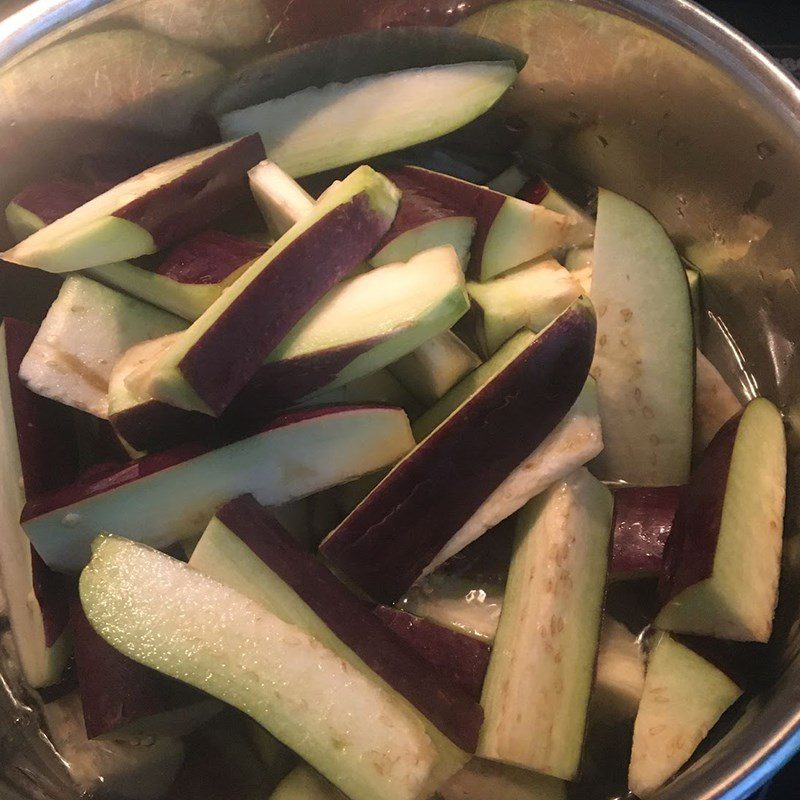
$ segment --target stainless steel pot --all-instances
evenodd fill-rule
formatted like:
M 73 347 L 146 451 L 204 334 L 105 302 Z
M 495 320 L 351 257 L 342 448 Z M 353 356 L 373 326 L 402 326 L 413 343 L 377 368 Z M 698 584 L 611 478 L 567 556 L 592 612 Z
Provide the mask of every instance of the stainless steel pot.
M 785 568 L 776 635 L 764 655 L 764 688 L 749 699 L 722 738 L 658 796 L 662 800 L 744 800 L 800 748 L 800 543 L 797 504 L 800 374 L 796 344 L 800 339 L 800 86 L 748 40 L 688 0 L 517 0 L 505 3 L 401 0 L 176 0 L 172 1 L 40 0 L 0 24 L 0 64 L 12 65 L 34 51 L 83 30 L 142 25 L 206 50 L 228 65 L 265 39 L 273 49 L 309 37 L 389 23 L 450 22 L 459 18 L 467 29 L 513 43 L 531 54 L 518 86 L 503 102 L 532 125 L 526 153 L 547 172 L 576 176 L 590 184 L 602 184 L 640 202 L 654 212 L 705 277 L 704 349 L 738 385 L 743 398 L 760 392 L 778 402 L 786 414 L 792 448 Z M 10 197 L 26 177 L 54 169 L 67 130 L 75 147 L 83 144 L 108 122 L 183 134 L 190 115 L 220 78 L 213 70 L 192 88 L 192 100 L 182 105 L 166 84 L 174 78 L 174 64 L 155 72 L 151 58 L 131 66 L 139 71 L 126 108 L 116 109 L 102 102 L 104 87 L 88 88 L 70 120 L 58 101 L 49 120 L 49 104 L 69 82 L 69 61 L 60 62 L 53 75 L 53 94 L 36 105 L 6 113 L 19 98 L 0 95 L 0 200 Z M 27 737 L 0 735 L 0 756 L 5 742 L 9 762 L 37 772 L 29 746 L 14 748 L 13 741 L 36 739 L 29 725 L 20 725 Z M 22 783 L 26 796 L 48 796 L 49 778 Z M 14 286 L 0 287 L 0 312 L 14 308 Z M 121 75 L 125 71 L 98 63 L 98 76 Z M 30 715 L 18 705 L 14 713 L 24 724 Z

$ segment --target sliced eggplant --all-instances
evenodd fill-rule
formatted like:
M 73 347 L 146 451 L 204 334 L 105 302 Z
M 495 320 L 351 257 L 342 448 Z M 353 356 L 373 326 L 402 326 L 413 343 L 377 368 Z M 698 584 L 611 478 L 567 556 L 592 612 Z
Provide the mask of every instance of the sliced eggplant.
M 481 348 L 481 355 L 487 358 L 494 354 L 509 338 L 521 328 L 526 327 L 534 331 L 541 330 L 582 294 L 581 286 L 566 269 L 555 260 L 547 259 L 518 269 L 486 283 L 469 282 L 467 287 L 472 303 L 470 321 L 473 326 L 473 333 Z
M 220 504 L 243 493 L 253 493 L 264 505 L 280 505 L 393 463 L 414 445 L 405 412 L 388 407 L 334 406 L 297 412 L 280 418 L 259 433 L 213 450 L 202 444 L 187 445 L 140 459 L 99 477 L 89 475 L 54 492 L 29 500 L 23 513 L 23 527 L 51 569 L 68 572 L 80 569 L 88 560 L 90 542 L 102 531 L 109 530 L 162 548 L 201 532 Z
M 266 247 L 255 241 L 213 230 L 208 230 L 189 238 L 154 259 L 143 258 L 132 262 L 127 261 L 104 265 L 85 270 L 85 274 L 107 285 L 125 292 L 191 321 L 196 319 L 206 311 L 255 259 L 263 255 Z
M 365 165 L 357 169 L 316 204 L 311 214 L 292 228 L 242 274 L 228 290 L 141 375 L 127 378 L 132 391 L 190 410 L 218 416 L 258 370 L 259 365 L 278 348 L 303 316 L 331 289 L 364 259 L 389 227 L 397 208 L 399 192 L 383 177 Z M 274 312 L 265 318 L 264 307 L 272 307 Z
M 411 707 L 371 676 L 365 675 L 300 628 L 287 623 L 242 594 L 142 544 L 115 537 L 99 537 L 90 564 L 81 577 L 81 601 L 91 624 L 109 643 L 129 657 L 199 687 L 253 717 L 354 800 L 422 800 L 465 763 L 467 757 L 445 739 L 435 740 Z
M 687 647 L 679 643 L 667 634 L 660 634 L 649 656 L 642 698 L 636 719 L 628 780 L 630 790 L 641 798 L 647 798 L 669 779 L 685 763 L 719 718 L 742 695 L 742 690 L 723 672 Z
M 462 379 L 481 364 L 480 358 L 453 333 L 447 331 L 431 338 L 415 350 L 389 366 L 389 371 L 400 380 L 425 407 L 431 406 L 444 396 Z
M 190 566 L 242 593 L 277 615 L 286 622 L 298 626 L 363 672 L 373 672 L 395 692 L 402 696 L 444 734 L 465 750 L 474 750 L 482 715 L 476 699 L 471 699 L 453 675 L 433 669 L 430 663 L 375 615 L 370 607 L 342 584 L 318 561 L 296 544 L 267 512 L 251 497 L 240 497 L 222 507 L 210 524 L 193 553 Z
M 516 504 L 495 501 L 490 509 L 484 504 L 524 460 L 548 437 L 576 400 L 585 381 L 594 341 L 594 313 L 589 302 L 578 301 L 538 335 L 521 333 L 501 356 L 506 365 L 461 405 L 386 476 L 361 503 L 322 543 L 320 550 L 329 563 L 378 601 L 393 603 L 420 577 L 523 505 L 529 496 L 515 496 Z
M 6 609 L 23 676 L 28 685 L 38 689 L 58 683 L 71 651 L 71 643 L 67 626 L 69 613 L 67 588 L 61 576 L 52 572 L 33 549 L 18 521 L 26 500 L 70 480 L 77 470 L 79 454 L 74 425 L 68 409 L 29 391 L 18 378 L 19 366 L 36 333 L 34 326 L 7 317 L 0 326 L 0 576 L 3 580 L 0 595 L 5 595 Z
M 495 797 L 504 800 L 567 800 L 567 784 L 561 780 L 527 770 L 483 759 L 475 758 L 468 763 L 465 768 L 440 788 L 438 794 L 442 800 L 484 800 Z
M 82 276 L 72 274 L 65 281 L 57 299 L 51 307 L 20 366 L 19 375 L 23 382 L 36 393 L 102 418 L 108 417 L 108 384 L 113 367 L 129 348 L 141 342 L 183 330 L 187 325 L 184 321 L 148 304 L 129 297 Z
M 574 780 L 579 769 L 596 658 L 609 556 L 612 504 L 610 491 L 582 468 L 527 505 L 518 518 L 518 531 L 499 625 L 481 700 L 486 713 L 477 754 L 532 769 L 567 780 Z
M 220 115 L 218 119 L 223 136 L 231 138 L 256 132 L 260 135 L 269 158 L 294 177 L 309 175 L 336 167 L 361 162 L 373 157 L 435 138 L 458 128 L 482 114 L 495 104 L 516 79 L 517 71 L 513 62 L 469 62 L 405 70 L 359 78 L 347 83 L 329 83 L 322 88 L 310 87 L 286 96 Z
M 349 382 L 341 386 L 321 392 L 307 402 L 311 405 L 380 403 L 403 408 L 411 420 L 421 415 L 424 405 L 387 369 L 382 369 Z
M 404 70 L 477 61 L 514 61 L 518 70 L 524 66 L 527 56 L 517 49 L 493 40 L 446 28 L 420 26 L 412 29 L 397 27 L 360 32 L 323 39 L 263 56 L 241 68 L 213 101 L 214 114 L 221 114 L 276 98 L 282 98 L 312 86 L 323 87 L 332 83 L 348 83 L 357 79 Z
M 314 198 L 275 163 L 269 160 L 264 160 L 251 169 L 248 173 L 251 191 L 271 234 L 277 238 L 281 236 L 298 221 L 311 213 L 315 202 Z
M 484 281 L 541 256 L 564 243 L 570 224 L 566 217 L 543 208 L 475 184 L 425 169 L 410 166 L 386 171 L 387 176 L 405 193 L 409 192 L 429 198 L 451 211 L 474 218 L 478 221 L 466 275 L 472 280 Z
M 655 621 L 656 627 L 676 632 L 745 641 L 766 642 L 770 637 L 777 598 L 782 546 L 786 472 L 786 439 L 780 411 L 769 401 L 759 397 L 721 428 L 707 449 L 679 503 L 671 534 L 666 544 L 660 589 L 666 602 Z
M 178 157 L 143 172 L 112 188 L 38 231 L 4 253 L 3 258 L 11 262 L 57 272 L 62 272 L 99 266 L 155 252 L 207 226 L 212 220 L 246 196 L 246 171 L 263 157 L 263 148 L 257 137 L 250 136 Z
M 389 265 L 340 283 L 305 315 L 232 402 L 223 416 L 222 427 L 249 431 L 288 407 L 320 403 L 316 395 L 330 396 L 330 391 L 373 373 L 448 328 L 469 308 L 462 274 L 452 247 L 423 252 L 407 264 Z M 156 399 L 150 391 L 137 391 L 135 375 L 148 372 L 159 362 L 175 338 L 146 343 L 122 358 L 112 374 L 110 394 L 111 417 L 117 431 L 136 449 L 152 452 L 189 439 L 209 427 L 214 420 L 205 414 L 178 408 Z
M 603 189 L 599 195 L 591 296 L 598 315 L 597 350 L 591 374 L 597 379 L 605 447 L 593 468 L 598 477 L 641 485 L 677 485 L 688 481 L 691 457 L 694 351 L 691 306 L 686 276 L 678 254 L 662 227 L 647 211 L 628 200 Z
M 585 246 L 590 245 L 594 237 L 595 229 L 595 222 L 584 210 L 556 190 L 548 181 L 540 177 L 535 177 L 526 182 L 515 194 L 519 197 L 529 202 L 539 204 L 548 209 L 566 216 L 572 221 L 571 231 L 567 241 L 567 245 L 578 246 Z
M 476 218 L 448 207 L 411 189 L 402 192 L 397 214 L 391 227 L 370 259 L 371 266 L 379 266 L 390 263 L 408 261 L 413 255 L 429 248 L 450 244 L 455 248 L 463 269 L 468 265 L 470 249 L 476 229 Z

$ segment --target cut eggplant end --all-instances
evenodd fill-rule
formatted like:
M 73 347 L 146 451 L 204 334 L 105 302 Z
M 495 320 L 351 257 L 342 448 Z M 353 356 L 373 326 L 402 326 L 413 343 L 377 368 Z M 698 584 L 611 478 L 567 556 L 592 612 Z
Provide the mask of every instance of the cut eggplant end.
M 609 490 L 582 468 L 531 502 L 520 512 L 514 551 L 501 616 L 483 692 L 485 715 L 478 755 L 532 769 L 566 780 L 574 780 L 579 770 L 598 643 L 608 564 L 613 500 Z
M 370 258 L 370 264 L 375 267 L 398 262 L 406 262 L 416 254 L 434 247 L 449 245 L 455 248 L 462 270 L 466 268 L 469 258 L 471 244 L 475 233 L 476 221 L 472 216 L 451 216 L 446 218 L 429 221 L 402 233 L 395 237 Z
M 278 239 L 297 222 L 312 211 L 315 200 L 306 191 L 274 162 L 267 159 L 259 163 L 248 172 L 251 191 L 270 232 Z
M 748 404 L 742 413 L 725 424 L 711 443 L 680 501 L 666 551 L 660 591 L 667 601 L 655 621 L 657 627 L 674 632 L 745 641 L 765 642 L 770 638 L 777 599 L 782 547 L 786 470 L 786 439 L 780 411 L 769 401 L 759 397 Z
M 129 657 L 196 686 L 254 717 L 354 800 L 423 800 L 461 764 L 447 765 L 418 719 L 397 703 L 390 694 L 299 628 L 288 624 L 248 598 L 177 561 L 137 543 L 116 537 L 100 537 L 94 544 L 93 558 L 80 580 L 81 602 L 92 625 L 109 643 Z M 172 599 L 168 605 L 161 601 L 166 593 Z M 273 681 L 276 673 L 282 674 L 280 684 Z
M 683 766 L 720 717 L 742 695 L 742 690 L 721 671 L 704 659 L 666 634 L 661 634 L 650 654 L 640 707 L 636 718 L 628 781 L 629 789 L 643 800 L 651 795 Z
M 465 376 L 480 366 L 481 362 L 480 358 L 450 330 L 431 338 L 412 352 L 390 365 L 388 370 L 426 407 L 432 406 L 452 389 Z

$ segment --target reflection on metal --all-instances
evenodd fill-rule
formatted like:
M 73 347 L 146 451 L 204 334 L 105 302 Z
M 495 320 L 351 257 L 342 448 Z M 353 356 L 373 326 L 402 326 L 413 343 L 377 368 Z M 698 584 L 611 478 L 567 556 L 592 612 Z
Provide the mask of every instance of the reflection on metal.
M 169 0 L 176 17 L 164 16 L 164 0 L 112 2 L 105 0 L 41 0 L 0 25 L 0 63 L 7 68 L 55 40 L 73 38 L 89 24 L 94 32 L 143 24 L 171 50 L 204 47 L 197 63 L 222 65 L 215 74 L 227 74 L 258 51 L 250 48 L 262 35 L 272 49 L 349 30 L 399 24 L 463 20 L 463 28 L 512 43 L 531 53 L 520 84 L 503 103 L 530 124 L 525 155 L 546 173 L 574 175 L 590 184 L 602 184 L 645 205 L 659 218 L 702 274 L 707 311 L 706 342 L 724 354 L 715 363 L 727 363 L 746 397 L 761 391 L 792 411 L 800 402 L 800 365 L 795 345 L 800 339 L 798 276 L 800 272 L 800 87 L 771 59 L 711 15 L 686 0 L 518 0 L 487 7 L 487 0 L 386 0 Z M 712 750 L 657 796 L 666 800 L 743 800 L 800 747 L 800 662 L 787 660 L 797 652 L 800 564 L 788 561 L 777 629 L 782 633 L 768 652 L 778 676 L 770 688 L 751 701 L 741 722 Z M 48 120 L 43 102 L 23 137 L 10 124 L 0 128 L 0 196 L 8 197 L 33 176 L 51 173 L 76 147 L 99 153 L 121 134 L 104 115 L 88 135 L 75 136 L 64 121 Z M 32 770 L 39 739 L 32 725 L 10 725 L 2 746 L 26 761 L 10 779 Z M 152 97 L 165 89 L 161 72 L 147 73 L 149 62 L 141 57 L 130 65 L 142 80 L 129 80 L 121 103 Z M 176 127 L 165 130 L 154 103 L 153 118 L 123 121 L 141 131 L 176 134 Z M 20 713 L 0 691 L 0 714 L 10 720 Z M 0 70 L 0 110 L 9 107 L 4 96 Z M 18 797 L 36 797 L 30 785 Z M 71 64 L 60 66 L 60 84 Z M 107 90 L 122 86 L 115 77 Z

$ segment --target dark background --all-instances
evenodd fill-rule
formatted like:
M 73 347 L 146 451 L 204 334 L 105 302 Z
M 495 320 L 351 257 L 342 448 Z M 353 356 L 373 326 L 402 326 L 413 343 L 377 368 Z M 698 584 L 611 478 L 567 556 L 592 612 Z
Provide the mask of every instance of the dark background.
M 701 0 L 701 4 L 736 27 L 769 52 L 790 72 L 800 80 L 800 0 Z M 800 796 L 800 756 L 775 779 L 767 790 L 758 794 L 757 800 L 798 800 Z M 27 4 L 27 0 L 0 0 L 0 19 Z

